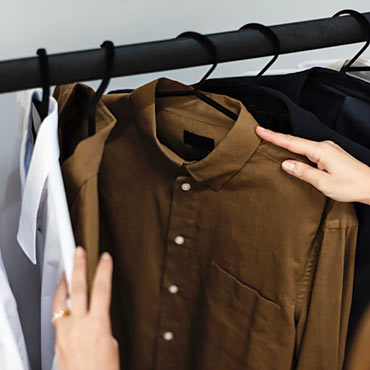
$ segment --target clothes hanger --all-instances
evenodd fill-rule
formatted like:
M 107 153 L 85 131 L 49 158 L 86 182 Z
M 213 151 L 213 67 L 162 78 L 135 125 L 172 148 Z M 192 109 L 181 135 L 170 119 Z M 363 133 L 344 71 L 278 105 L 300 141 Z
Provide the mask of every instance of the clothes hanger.
M 41 118 L 41 122 L 47 117 L 49 109 L 50 86 L 49 79 L 49 66 L 47 53 L 44 48 L 39 48 L 37 52 L 39 59 L 41 78 L 41 84 L 43 92 L 42 96 L 42 100 L 41 102 L 37 100 L 33 102 Z M 32 131 L 34 128 L 32 124 Z M 35 132 L 32 133 L 36 136 Z
M 345 73 L 352 71 L 370 71 L 370 66 L 356 67 L 352 67 L 352 64 L 356 62 L 356 61 L 365 51 L 369 47 L 370 43 L 370 24 L 366 17 L 362 14 L 354 10 L 350 9 L 345 9 L 336 13 L 333 17 L 335 17 L 346 14 L 352 15 L 358 22 L 361 25 L 364 32 L 367 36 L 367 40 L 365 44 L 357 54 L 347 63 L 343 65 L 340 71 Z
M 204 46 L 208 49 L 212 58 L 213 62 L 212 66 L 199 82 L 193 85 L 191 90 L 185 91 L 163 92 L 156 92 L 156 98 L 165 97 L 188 96 L 195 96 L 233 120 L 236 121 L 238 117 L 238 115 L 228 109 L 212 99 L 208 97 L 200 91 L 202 86 L 206 80 L 215 69 L 218 63 L 217 53 L 217 49 L 213 43 L 209 38 L 204 35 L 194 32 L 185 32 L 179 35 L 177 38 L 188 37 L 200 42 Z
M 270 42 L 272 44 L 274 56 L 257 75 L 255 81 L 256 82 L 276 61 L 280 54 L 280 43 L 279 39 L 275 33 L 274 31 L 273 31 L 268 27 L 262 24 L 256 23 L 250 23 L 243 26 L 238 30 L 242 31 L 240 30 L 254 29 L 260 31 Z
M 221 111 L 231 118 L 236 120 L 237 116 L 232 112 L 212 100 L 200 92 L 207 79 L 215 69 L 217 65 L 217 49 L 210 39 L 203 35 L 195 32 L 186 32 L 179 35 L 177 38 L 182 37 L 191 37 L 202 43 L 209 50 L 213 60 L 213 65 L 200 81 L 200 82 L 193 85 L 194 91 L 161 92 L 157 92 L 156 97 L 182 96 L 195 95 L 211 105 L 217 105 L 217 109 Z M 268 70 L 277 59 L 280 54 L 280 42 L 277 36 L 269 27 L 256 23 L 250 23 L 241 27 L 239 30 L 245 30 L 249 28 L 255 29 L 263 33 L 270 41 L 273 47 L 274 56 L 268 64 L 257 74 L 255 82 Z M 121 89 L 109 92 L 109 94 L 126 93 L 131 93 L 133 89 Z
M 260 106 L 266 93 L 257 82 L 270 67 L 275 63 L 279 56 L 281 47 L 279 38 L 272 29 L 262 24 L 256 23 L 250 23 L 243 26 L 238 30 L 242 31 L 250 29 L 254 29 L 260 32 L 268 39 L 271 44 L 273 57 L 261 70 L 256 76 L 252 76 L 248 78 L 249 82 L 243 82 L 242 93 L 240 89 L 236 89 L 235 86 L 229 85 L 228 87 L 228 81 L 224 84 L 211 79 L 204 87 L 204 90 L 221 94 L 227 95 L 240 101 L 240 93 L 243 98 L 243 103 L 247 109 L 253 116 L 253 117 L 265 127 L 277 130 L 276 127 L 269 126 L 273 115 L 278 116 L 279 121 L 284 122 L 284 127 L 286 127 L 287 120 L 284 115 L 277 112 L 275 112 L 276 108 L 275 105 L 270 112 Z M 281 132 L 289 132 L 284 129 L 279 130 Z M 213 80 L 217 84 L 213 86 Z M 266 94 L 270 97 L 272 95 Z M 281 124 L 279 127 L 283 127 Z
M 106 60 L 105 73 L 102 81 L 99 87 L 95 93 L 92 97 L 89 102 L 88 109 L 88 136 L 93 136 L 96 132 L 96 116 L 95 118 L 96 111 L 96 107 L 110 81 L 114 65 L 115 53 L 115 48 L 113 42 L 109 41 L 106 41 L 101 44 L 101 47 L 105 49 L 106 53 Z

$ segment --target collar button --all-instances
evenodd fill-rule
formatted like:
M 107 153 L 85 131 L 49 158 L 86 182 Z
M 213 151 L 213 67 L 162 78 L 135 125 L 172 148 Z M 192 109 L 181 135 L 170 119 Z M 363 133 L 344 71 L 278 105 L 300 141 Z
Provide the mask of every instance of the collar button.
M 184 183 L 182 184 L 181 185 L 181 190 L 185 192 L 189 191 L 190 189 L 191 191 L 191 184 L 189 183 Z

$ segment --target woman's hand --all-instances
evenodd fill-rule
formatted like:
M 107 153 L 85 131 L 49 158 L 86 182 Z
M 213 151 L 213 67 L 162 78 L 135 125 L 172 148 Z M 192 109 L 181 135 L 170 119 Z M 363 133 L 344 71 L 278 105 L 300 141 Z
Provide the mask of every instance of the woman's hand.
M 335 200 L 343 202 L 360 202 L 370 205 L 370 167 L 359 161 L 353 157 L 336 144 L 330 141 L 317 142 L 275 132 L 257 126 L 256 132 L 261 138 L 276 145 L 298 154 L 306 156 L 309 160 L 317 165 L 317 168 L 295 160 L 287 160 L 282 163 L 282 168 L 288 173 L 311 184 L 325 195 Z
M 117 342 L 112 336 L 109 312 L 110 308 L 112 272 L 113 266 L 112 259 L 107 252 L 102 255 L 94 278 L 90 301 L 88 305 L 88 292 L 86 274 L 86 254 L 82 247 L 76 249 L 72 279 L 72 291 L 70 296 L 72 307 L 70 314 L 55 321 L 56 331 L 56 353 L 59 370 L 119 370 L 119 354 Z M 67 284 L 64 276 L 56 291 L 54 301 L 54 312 L 68 312 L 67 301 Z

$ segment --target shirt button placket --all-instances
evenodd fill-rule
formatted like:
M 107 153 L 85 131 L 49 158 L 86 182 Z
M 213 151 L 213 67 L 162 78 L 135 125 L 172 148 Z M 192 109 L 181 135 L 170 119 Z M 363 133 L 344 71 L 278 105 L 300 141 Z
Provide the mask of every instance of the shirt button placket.
M 156 359 L 155 369 L 165 369 L 168 363 L 183 363 L 186 349 L 181 347 L 187 340 L 188 333 L 185 329 L 188 324 L 188 313 L 184 311 L 185 304 L 183 299 L 191 294 L 193 282 L 192 274 L 188 270 L 190 254 L 191 242 L 194 238 L 194 234 L 196 229 L 195 220 L 196 210 L 194 194 L 195 186 L 189 177 L 182 176 L 177 178 L 173 186 L 172 205 L 170 210 L 168 232 L 166 258 L 164 266 L 164 270 L 163 283 L 164 293 L 161 297 L 161 306 L 158 333 L 159 340 Z

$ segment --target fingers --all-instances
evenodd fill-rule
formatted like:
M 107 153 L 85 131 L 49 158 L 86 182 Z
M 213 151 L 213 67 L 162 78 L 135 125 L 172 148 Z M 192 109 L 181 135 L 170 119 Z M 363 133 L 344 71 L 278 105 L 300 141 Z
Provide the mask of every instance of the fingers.
M 87 270 L 86 263 L 86 253 L 83 248 L 77 246 L 74 259 L 74 266 L 72 274 L 72 284 L 71 295 L 72 311 L 73 315 L 81 315 L 86 314 L 87 310 L 87 278 L 86 274 Z
M 294 176 L 309 183 L 318 189 L 318 190 L 323 191 L 323 186 L 328 178 L 329 174 L 321 170 L 315 168 L 307 164 L 298 161 L 288 160 L 282 163 L 282 167 L 285 171 Z
M 90 304 L 90 314 L 96 316 L 103 318 L 101 319 L 109 318 L 109 314 L 111 298 L 112 277 L 113 265 L 112 259 L 110 255 L 104 252 L 101 257 L 96 271 L 92 287 L 91 299 Z
M 66 310 L 67 308 L 67 301 L 68 291 L 66 279 L 64 273 L 63 275 L 56 290 L 54 297 L 53 306 L 53 311 L 56 312 L 62 310 Z
M 276 145 L 286 149 L 297 154 L 305 155 L 308 158 L 314 163 L 318 163 L 320 159 L 320 143 L 304 139 L 289 135 L 274 132 L 270 130 L 257 126 L 256 132 L 261 138 Z

